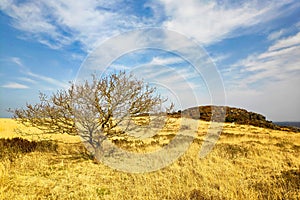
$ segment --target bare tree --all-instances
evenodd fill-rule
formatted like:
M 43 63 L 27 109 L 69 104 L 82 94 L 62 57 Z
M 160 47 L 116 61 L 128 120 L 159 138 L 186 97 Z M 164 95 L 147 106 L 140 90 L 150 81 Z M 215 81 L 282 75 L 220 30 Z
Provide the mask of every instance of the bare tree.
M 148 114 L 146 115 L 158 116 L 163 112 L 168 113 L 173 107 L 172 103 L 167 109 L 161 106 L 168 100 L 161 97 L 157 92 L 156 88 L 152 87 L 140 80 L 138 80 L 132 75 L 123 71 L 111 74 L 103 78 L 99 78 L 95 75 L 92 76 L 92 80 L 79 84 L 72 84 L 68 90 L 60 90 L 53 94 L 49 97 L 40 92 L 40 102 L 33 105 L 27 104 L 25 110 L 24 108 L 12 110 L 15 119 L 25 125 L 35 127 L 41 130 L 45 133 L 55 134 L 57 133 L 73 135 L 78 135 L 93 149 L 94 153 L 98 150 L 102 150 L 103 141 L 117 134 L 123 134 L 133 129 L 133 119 L 138 116 Z M 158 120 L 152 120 L 156 122 L 161 122 Z

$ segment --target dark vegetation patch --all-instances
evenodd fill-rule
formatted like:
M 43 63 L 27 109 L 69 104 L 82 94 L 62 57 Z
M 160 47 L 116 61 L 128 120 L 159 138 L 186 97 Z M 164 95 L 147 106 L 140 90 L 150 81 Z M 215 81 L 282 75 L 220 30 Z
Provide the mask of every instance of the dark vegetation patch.
M 298 145 L 293 145 L 292 148 L 293 150 L 298 151 L 300 152 L 300 146 Z
M 222 196 L 218 196 L 209 194 L 206 192 L 204 192 L 198 189 L 195 189 L 191 190 L 191 191 L 184 194 L 183 195 L 176 198 L 174 199 L 179 200 L 225 200 L 226 198 Z
M 292 153 L 296 155 L 299 154 L 300 154 L 300 146 L 298 145 L 296 145 L 289 141 L 283 140 L 278 142 L 274 145 L 279 148 L 280 148 L 281 151 L 286 152 Z
M 174 134 L 170 133 L 172 134 L 162 135 L 157 134 L 153 136 L 153 139 L 160 140 L 171 140 L 177 135 L 175 134 Z
M 20 155 L 36 151 L 43 152 L 57 152 L 58 144 L 52 141 L 29 141 L 29 140 L 17 137 L 17 138 L 8 139 L 0 138 L 0 159 L 8 158 L 11 162 L 12 161 Z
M 260 145 L 261 147 L 261 145 L 265 146 L 265 143 L 262 142 L 258 140 L 251 140 L 247 141 L 244 141 L 240 143 L 243 145 L 251 145 L 253 147 L 255 145 Z
M 225 157 L 229 159 L 234 159 L 242 157 L 248 157 L 250 150 L 247 146 L 235 144 L 228 144 L 224 143 L 222 144 L 217 144 L 217 148 L 221 153 L 223 158 L 224 157 Z
M 244 137 L 247 135 L 243 133 L 235 134 L 237 133 L 232 133 L 223 131 L 221 134 L 222 135 L 228 137 L 234 137 L 235 138 Z
M 300 169 L 292 169 L 290 170 L 282 171 L 280 175 L 272 175 L 269 180 L 264 180 L 257 182 L 250 186 L 251 187 L 258 191 L 258 198 L 261 199 L 299 199 L 300 195 Z M 279 191 L 278 188 L 282 188 Z
M 117 139 L 113 139 L 112 142 L 114 144 L 119 148 L 121 148 L 121 149 L 135 152 L 137 149 L 142 150 L 140 149 L 144 149 L 149 145 L 143 142 L 143 140 L 137 139 L 133 140 L 129 140 L 125 138 L 119 138 Z M 150 144 L 153 145 L 154 145 L 158 143 L 159 142 L 154 141 Z
M 284 148 L 288 147 L 293 146 L 293 142 L 292 144 L 291 142 L 284 140 L 281 141 L 276 143 L 275 146 L 282 148 Z
M 295 189 L 296 191 L 297 189 L 300 195 L 300 169 L 293 169 L 291 170 L 283 171 L 279 177 L 279 179 L 282 178 L 286 184 L 286 187 Z
M 201 145 L 202 145 L 202 144 L 204 141 L 204 139 L 200 138 L 195 138 L 194 141 L 194 143 Z

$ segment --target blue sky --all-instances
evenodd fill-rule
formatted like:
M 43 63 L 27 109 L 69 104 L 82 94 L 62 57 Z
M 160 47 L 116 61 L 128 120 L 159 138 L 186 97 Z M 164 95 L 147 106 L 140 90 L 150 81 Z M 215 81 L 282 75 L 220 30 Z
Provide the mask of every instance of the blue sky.
M 119 35 L 144 28 L 161 28 L 181 35 L 204 48 L 198 56 L 204 55 L 209 57 L 214 64 L 223 84 L 226 100 L 225 105 L 243 108 L 266 115 L 268 119 L 275 121 L 300 121 L 300 92 L 299 88 L 300 81 L 300 2 L 296 0 L 273 1 L 226 1 L 191 0 L 181 1 L 162 0 L 154 1 L 113 0 L 109 1 L 99 0 L 74 1 L 68 0 L 43 0 L 39 1 L 31 0 L 24 1 L 18 0 L 1 0 L 0 8 L 0 118 L 9 116 L 5 109 L 25 106 L 26 102 L 33 103 L 38 101 L 38 91 L 50 94 L 58 89 L 67 88 L 69 81 L 75 80 L 79 72 L 85 68 L 85 64 L 92 54 L 106 42 Z M 202 77 L 194 71 L 194 67 L 181 56 L 175 53 L 157 49 L 134 49 L 141 38 L 126 38 L 117 44 L 121 48 L 125 46 L 132 50 L 119 57 L 110 65 L 110 69 L 123 69 L 132 71 L 145 80 L 153 81 L 157 86 L 161 86 L 161 91 L 168 96 L 183 108 L 200 104 L 210 104 L 214 102 L 211 97 L 212 91 L 207 85 L 211 77 Z M 161 35 L 155 37 L 161 37 L 163 42 L 175 44 L 177 40 L 168 40 Z M 192 89 L 193 93 L 187 93 L 187 88 Z

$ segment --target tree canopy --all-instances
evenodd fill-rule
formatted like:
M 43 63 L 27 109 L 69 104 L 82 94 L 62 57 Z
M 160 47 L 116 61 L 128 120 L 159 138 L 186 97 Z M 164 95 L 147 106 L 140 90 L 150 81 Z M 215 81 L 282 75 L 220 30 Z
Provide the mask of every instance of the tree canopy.
M 167 113 L 173 108 L 173 104 L 167 107 L 162 106 L 168 100 L 161 97 L 158 93 L 156 88 L 150 86 L 143 81 L 135 78 L 133 74 L 128 74 L 123 71 L 110 74 L 104 77 L 100 78 L 94 74 L 90 82 L 87 80 L 82 83 L 72 83 L 68 89 L 58 91 L 49 96 L 41 92 L 39 98 L 41 102 L 34 104 L 27 104 L 25 108 L 10 110 L 13 114 L 13 117 L 24 125 L 36 127 L 46 133 L 55 134 L 62 133 L 60 134 L 78 135 L 94 149 L 100 148 L 104 140 L 117 134 L 122 134 L 133 128 L 133 118 L 142 115 L 158 115 L 163 112 Z M 116 131 L 115 127 L 121 127 L 120 131 Z

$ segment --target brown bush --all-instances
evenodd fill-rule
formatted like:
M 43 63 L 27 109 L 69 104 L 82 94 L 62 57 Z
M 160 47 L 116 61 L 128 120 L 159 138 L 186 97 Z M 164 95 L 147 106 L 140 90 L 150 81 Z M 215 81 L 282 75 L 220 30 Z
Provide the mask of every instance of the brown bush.
M 11 161 L 12 161 L 20 155 L 36 151 L 45 152 L 56 152 L 57 148 L 57 144 L 51 141 L 29 141 L 29 140 L 17 137 L 17 138 L 8 139 L 0 138 L 0 150 L 1 148 L 0 155 L 0 159 L 7 158 Z

